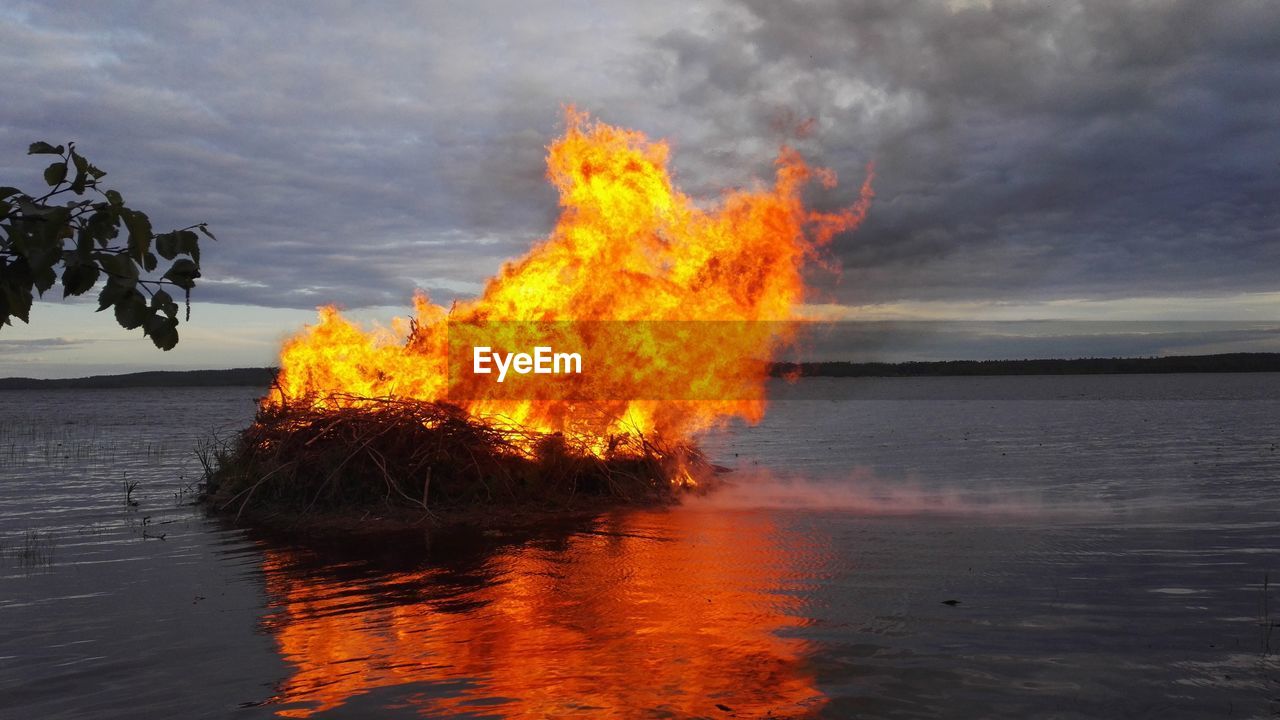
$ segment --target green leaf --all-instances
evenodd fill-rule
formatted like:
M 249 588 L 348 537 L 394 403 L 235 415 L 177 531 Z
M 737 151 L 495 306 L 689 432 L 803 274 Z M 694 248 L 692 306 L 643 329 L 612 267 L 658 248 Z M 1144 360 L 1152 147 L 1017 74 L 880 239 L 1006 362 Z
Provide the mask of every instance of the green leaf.
M 131 289 L 138 280 L 138 266 L 126 255 L 122 253 L 98 252 L 93 254 L 93 259 L 97 260 L 103 271 L 111 276 L 112 281 L 126 286 Z
M 69 190 L 79 196 L 61 204 L 50 203 L 43 192 L 31 197 L 16 187 L 0 186 L 0 247 L 7 252 L 0 253 L 0 325 L 11 323 L 14 316 L 27 322 L 33 299 L 61 281 L 64 298 L 83 295 L 99 286 L 98 311 L 112 308 L 117 321 L 128 330 L 141 327 L 157 347 L 167 350 L 177 345 L 180 305 L 168 291 L 139 287 L 141 273 L 158 273 L 161 256 L 170 264 L 159 282 L 184 289 L 189 304 L 190 293 L 200 275 L 200 238 L 217 239 L 203 222 L 157 237 L 146 213 L 129 209 L 119 191 L 103 189 L 98 181 L 107 174 L 92 164 L 73 143 L 56 146 L 43 141 L 30 144 L 28 154 L 61 156 L 43 169 L 43 178 L 53 193 Z M 87 197 L 89 191 L 101 192 L 102 197 Z
M 70 223 L 70 209 L 66 207 L 54 207 L 45 217 L 44 221 L 39 224 L 39 236 L 53 256 L 49 261 L 51 263 L 60 260 L 63 240 L 74 236 Z
M 177 313 L 179 308 L 177 304 L 167 292 L 163 290 L 157 290 L 153 296 L 151 302 L 151 307 L 162 312 L 170 318 L 176 318 Z
M 179 253 L 178 246 L 178 242 L 175 231 L 161 234 L 155 236 L 155 245 L 157 253 L 163 258 L 167 260 L 173 260 Z
M 150 337 L 157 348 L 167 351 L 175 347 L 179 339 L 177 329 L 178 321 L 172 317 L 168 317 L 153 313 L 145 322 L 144 331 Z
M 25 260 L 27 265 L 36 271 L 42 271 L 51 267 L 61 260 L 62 254 L 62 246 L 56 235 L 58 228 L 47 223 L 38 225 L 38 232 L 34 233 L 24 231 L 25 229 L 15 229 L 9 234 L 12 241 L 12 249 Z
M 194 232 L 187 230 L 179 231 L 181 251 L 187 253 L 192 259 L 195 264 L 199 267 L 200 259 L 199 237 Z
M 92 177 L 94 182 L 107 174 L 90 163 L 73 148 L 71 148 L 70 152 L 72 160 L 76 167 L 78 175 Z
M 128 249 L 129 255 L 135 259 L 141 261 L 145 253 L 149 251 L 153 233 L 151 224 L 147 215 L 139 211 L 127 211 L 121 210 L 121 216 L 129 232 Z
M 96 284 L 100 276 L 101 272 L 97 266 L 91 263 L 79 262 L 72 262 L 65 267 L 62 277 L 62 283 L 64 288 L 63 297 L 78 296 L 86 292 Z
M 184 258 L 176 261 L 167 272 L 163 275 L 163 279 L 171 281 L 176 285 L 184 289 L 189 290 L 195 286 L 194 280 L 201 276 L 197 265 L 192 261 Z
M 97 207 L 97 211 L 92 214 L 84 227 L 84 231 L 88 233 L 99 246 L 105 248 L 111 240 L 118 236 L 118 226 L 119 218 L 115 210 L 106 204 L 100 203 Z
M 142 294 L 135 289 L 130 291 L 123 297 L 115 302 L 115 316 L 119 324 L 126 329 L 140 328 L 151 314 L 147 307 L 146 301 Z
M 44 172 L 44 178 L 47 184 L 51 187 L 58 185 L 66 179 L 67 173 L 67 166 L 65 162 L 54 162 L 47 167 Z
M 51 266 L 33 271 L 33 283 L 40 296 L 41 296 L 56 282 L 57 278 L 56 274 Z
M 30 144 L 28 151 L 28 155 L 39 154 L 52 154 L 61 155 L 64 150 L 63 145 L 54 146 L 46 142 L 41 141 Z
M 179 254 L 188 254 L 198 266 L 200 257 L 198 240 L 198 236 L 190 230 L 177 230 L 156 236 L 156 248 L 161 257 L 167 260 L 172 260 Z
M 133 286 L 117 282 L 111 277 L 106 284 L 99 295 L 99 306 L 96 312 L 100 312 L 113 305 L 130 293 L 135 291 Z
M 30 291 L 30 286 L 20 287 L 17 283 L 7 282 L 0 286 L 6 301 L 8 314 L 18 318 L 25 323 L 29 323 L 29 313 L 33 298 Z

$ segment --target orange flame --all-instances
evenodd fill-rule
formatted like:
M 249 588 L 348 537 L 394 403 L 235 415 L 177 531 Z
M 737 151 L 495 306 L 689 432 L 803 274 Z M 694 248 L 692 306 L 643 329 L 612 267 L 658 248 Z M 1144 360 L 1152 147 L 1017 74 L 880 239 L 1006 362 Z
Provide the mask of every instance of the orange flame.
M 280 357 L 279 391 L 264 401 L 269 404 L 307 402 L 324 408 L 359 403 L 361 398 L 392 397 L 433 401 L 448 400 L 448 324 L 496 321 L 786 321 L 800 319 L 798 309 L 807 295 L 802 273 L 806 263 L 821 262 L 821 250 L 835 235 L 860 224 L 872 198 L 870 166 L 857 203 L 829 214 L 804 207 L 801 191 L 812 179 L 833 187 L 835 174 L 808 166 L 796 151 L 784 147 L 778 156 L 775 185 L 770 189 L 730 191 L 715 208 L 704 209 L 673 186 L 668 170 L 669 145 L 633 131 L 591 121 L 585 113 L 567 109 L 565 135 L 548 148 L 548 177 L 559 191 L 562 213 L 553 232 L 521 259 L 506 264 L 479 297 L 446 310 L 417 295 L 413 321 L 397 319 L 390 328 L 360 329 L 331 307 L 320 308 L 320 321 L 285 342 Z M 615 400 L 584 405 L 561 400 L 470 399 L 460 404 L 477 417 L 500 418 L 540 432 L 566 432 L 604 442 L 611 435 L 637 432 L 679 439 L 735 416 L 756 422 L 764 412 L 765 364 L 742 365 L 745 358 L 767 359 L 793 337 L 778 332 L 742 334 L 735 346 L 726 347 L 723 334 L 692 340 L 681 363 L 666 363 L 660 373 L 635 373 L 657 360 L 640 356 L 614 359 L 607 369 L 609 385 L 635 391 Z M 636 383 L 704 384 L 709 398 L 720 380 L 736 390 L 722 399 L 652 401 L 653 391 Z M 756 391 L 742 397 L 744 383 Z

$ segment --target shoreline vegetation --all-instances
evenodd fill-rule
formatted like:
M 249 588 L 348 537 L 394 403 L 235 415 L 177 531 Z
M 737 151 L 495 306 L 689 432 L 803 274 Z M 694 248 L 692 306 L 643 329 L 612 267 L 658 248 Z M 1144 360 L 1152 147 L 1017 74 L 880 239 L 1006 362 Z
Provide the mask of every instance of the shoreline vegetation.
M 1130 358 L 1106 358 L 926 361 L 893 363 L 836 361 L 816 362 L 774 362 L 769 370 L 773 377 L 896 377 L 1129 374 L 1218 373 L 1280 372 L 1280 353 L 1231 353 L 1227 354 Z M 270 387 L 278 369 L 265 367 L 218 370 L 157 371 L 58 379 L 39 379 L 20 377 L 0 378 L 0 390 L 55 389 L 103 389 L 149 387 Z

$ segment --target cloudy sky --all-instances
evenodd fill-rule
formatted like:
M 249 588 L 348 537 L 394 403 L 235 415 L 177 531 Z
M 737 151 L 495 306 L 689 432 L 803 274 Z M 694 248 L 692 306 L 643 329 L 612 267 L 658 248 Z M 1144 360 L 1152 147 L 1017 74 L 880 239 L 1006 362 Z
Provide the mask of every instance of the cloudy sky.
M 31 140 L 74 141 L 133 205 L 149 212 L 158 228 L 207 221 L 222 240 L 204 250 L 204 275 L 178 349 L 164 354 L 86 305 L 49 299 L 32 308 L 33 325 L 0 328 L 0 375 L 59 376 L 156 368 L 270 365 L 280 338 L 310 319 L 317 304 L 334 301 L 369 319 L 401 313 L 415 287 L 443 302 L 474 293 L 503 260 L 520 254 L 552 227 L 557 198 L 543 176 L 545 146 L 558 134 L 564 103 L 671 142 L 677 184 L 695 196 L 714 198 L 722 188 L 768 179 L 776 150 L 809 117 L 815 131 L 797 145 L 811 159 L 840 173 L 843 188 L 811 198 L 822 206 L 850 198 L 868 161 L 877 162 L 876 202 L 864 227 L 836 241 L 844 275 L 818 282 L 835 315 L 876 319 L 1238 320 L 1245 336 L 1219 337 L 1229 327 L 1162 338 L 1132 350 L 1280 349 L 1280 8 L 1273 0 L 1050 0 L 1019 2 L 874 0 L 665 2 L 181 2 L 9 2 L 0 5 L 0 71 L 7 97 L 0 109 L 0 185 L 35 186 L 43 163 L 23 155 Z M 1065 355 L 1104 352 L 1074 325 Z

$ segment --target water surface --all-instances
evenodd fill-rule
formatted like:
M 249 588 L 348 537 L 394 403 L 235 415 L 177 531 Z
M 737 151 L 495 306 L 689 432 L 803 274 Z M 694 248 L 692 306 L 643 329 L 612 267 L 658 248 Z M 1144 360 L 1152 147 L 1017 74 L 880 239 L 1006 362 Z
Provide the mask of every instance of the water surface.
M 1280 579 L 1280 375 L 1199 375 L 1187 376 L 847 379 L 778 383 L 769 416 L 758 428 L 730 428 L 703 441 L 716 461 L 736 467 L 734 487 L 669 511 L 619 512 L 526 537 L 401 538 L 375 547 L 303 547 L 212 521 L 186 503 L 200 468 L 190 449 L 213 428 L 230 433 L 253 416 L 253 389 L 190 389 L 0 392 L 0 718 L 218 717 L 1271 717 L 1280 707 L 1280 651 L 1280 593 L 1263 594 L 1264 578 Z

